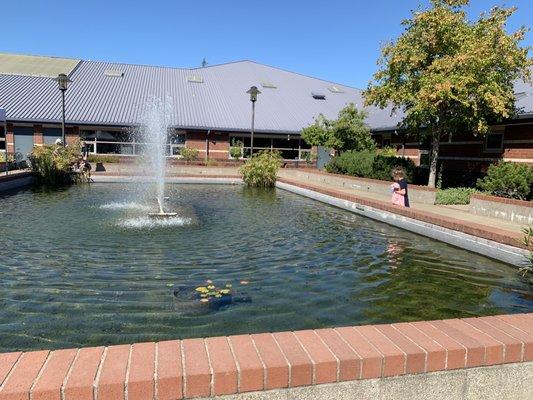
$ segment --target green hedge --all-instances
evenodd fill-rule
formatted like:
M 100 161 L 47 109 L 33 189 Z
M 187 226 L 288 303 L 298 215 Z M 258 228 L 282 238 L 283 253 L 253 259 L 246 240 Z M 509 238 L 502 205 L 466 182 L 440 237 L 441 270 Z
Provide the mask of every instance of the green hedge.
M 436 204 L 447 205 L 465 205 L 470 203 L 470 199 L 471 195 L 478 192 L 476 189 L 472 188 L 458 187 L 460 188 L 455 188 L 441 189 L 437 190 L 436 197 Z
M 88 156 L 88 161 L 92 163 L 116 163 L 120 162 L 120 157 L 115 155 L 94 155 L 94 154 Z
M 486 176 L 482 179 L 478 179 L 477 186 L 479 189 L 496 196 L 525 200 L 531 200 L 533 197 L 533 167 L 529 165 L 502 161 L 502 162 L 489 166 Z
M 406 179 L 410 182 L 414 182 L 418 180 L 419 173 L 414 163 L 411 159 L 377 154 L 376 152 L 370 151 L 355 152 L 353 151 L 348 151 L 342 153 L 338 156 L 332 158 L 326 166 L 326 171 L 333 173 L 383 180 L 392 180 L 391 174 L 393 169 L 397 167 L 402 167 L 406 174 Z
M 277 177 L 277 173 L 282 163 L 282 157 L 278 152 L 265 150 L 258 153 L 254 154 L 252 158 L 247 160 L 245 164 L 240 167 L 239 171 L 246 185 L 252 187 L 274 187 Z

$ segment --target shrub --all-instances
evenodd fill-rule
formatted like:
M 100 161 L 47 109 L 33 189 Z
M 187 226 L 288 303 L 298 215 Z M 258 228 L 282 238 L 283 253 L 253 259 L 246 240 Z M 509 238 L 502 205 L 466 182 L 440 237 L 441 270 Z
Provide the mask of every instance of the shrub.
M 184 147 L 180 149 L 180 154 L 184 160 L 185 159 L 188 162 L 192 161 L 197 160 L 199 152 L 199 150 L 194 148 L 190 148 Z
M 343 174 L 360 177 L 370 177 L 372 174 L 372 164 L 376 155 L 374 151 L 362 151 L 360 152 L 348 151 L 342 153 L 338 156 L 332 158 L 326 166 L 326 171 L 333 173 Z
M 71 172 L 71 166 L 80 155 L 81 146 L 78 142 L 64 147 L 61 145 L 46 145 L 34 147 L 32 151 L 29 155 L 29 159 L 31 164 L 31 169 L 40 183 L 51 186 L 57 186 L 62 184 L 71 183 L 75 177 Z
M 533 226 L 529 226 L 522 228 L 522 232 L 524 236 L 521 242 L 527 249 L 526 261 L 525 265 L 518 270 L 525 276 L 529 273 L 533 273 Z
M 94 163 L 116 163 L 120 162 L 120 157 L 115 155 L 89 155 L 88 157 L 88 161 Z
M 252 187 L 274 187 L 276 180 L 278 171 L 282 163 L 282 157 L 278 152 L 265 150 L 253 155 L 253 157 L 247 161 L 244 165 L 239 168 L 239 171 L 245 184 Z
M 242 157 L 242 147 L 230 147 L 230 154 L 231 158 L 238 160 L 239 159 Z
M 457 187 L 459 188 L 438 189 L 436 195 L 436 204 L 449 205 L 465 205 L 470 203 L 470 196 L 478 191 L 473 188 Z
M 231 141 L 230 154 L 231 158 L 238 160 L 239 159 L 244 156 L 243 155 L 243 151 L 244 143 L 240 140 L 233 138 L 232 143 Z
M 396 157 L 397 155 L 397 151 L 395 147 L 383 147 L 385 148 L 378 149 L 377 152 L 380 155 L 388 157 Z
M 404 169 L 406 181 L 413 182 L 415 177 L 415 171 L 416 167 L 413 161 L 408 158 L 384 156 L 382 155 L 377 155 L 374 159 L 372 165 L 372 172 L 370 177 L 374 179 L 385 180 L 391 180 L 392 178 L 391 174 L 393 169 L 400 167 Z
M 533 182 L 533 167 L 528 165 L 509 162 L 500 162 L 500 163 L 489 166 L 486 176 L 482 179 L 478 179 L 477 184 L 478 188 L 493 195 L 524 200 L 530 200 L 533 196 L 532 190 Z

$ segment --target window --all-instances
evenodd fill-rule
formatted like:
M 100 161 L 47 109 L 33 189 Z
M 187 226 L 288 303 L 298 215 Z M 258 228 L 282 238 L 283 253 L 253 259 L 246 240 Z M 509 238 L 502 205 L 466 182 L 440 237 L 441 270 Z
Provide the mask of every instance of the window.
M 265 82 L 261 82 L 262 87 L 266 88 L 270 88 L 274 89 L 278 87 L 272 83 L 267 81 L 263 81 Z
M 204 82 L 203 77 L 202 77 L 198 75 L 191 75 L 186 77 L 188 82 L 197 83 L 202 83 Z
M 485 152 L 499 152 L 503 151 L 503 147 L 504 133 L 502 129 L 497 131 L 493 131 L 488 133 L 485 138 Z
M 332 86 L 328 87 L 328 90 L 332 92 L 333 93 L 344 93 L 342 89 L 337 86 Z
M 382 148 L 390 147 L 391 145 L 391 139 L 389 138 L 383 138 L 382 141 Z
M 122 78 L 124 76 L 124 72 L 120 70 L 107 69 L 104 73 L 105 76 L 112 77 L 118 77 Z

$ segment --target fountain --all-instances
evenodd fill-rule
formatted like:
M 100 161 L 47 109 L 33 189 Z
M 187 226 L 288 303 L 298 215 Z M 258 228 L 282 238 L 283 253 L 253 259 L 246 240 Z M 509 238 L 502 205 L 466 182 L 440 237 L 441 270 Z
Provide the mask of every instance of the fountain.
M 177 212 L 166 212 L 164 208 L 165 194 L 166 153 L 167 137 L 170 124 L 170 118 L 172 110 L 172 99 L 168 97 L 163 100 L 154 97 L 147 103 L 144 120 L 141 129 L 143 140 L 148 145 L 145 156 L 145 169 L 154 171 L 154 176 L 156 187 L 156 198 L 158 205 L 158 212 L 147 213 L 150 218 L 158 218 L 163 219 L 177 216 Z

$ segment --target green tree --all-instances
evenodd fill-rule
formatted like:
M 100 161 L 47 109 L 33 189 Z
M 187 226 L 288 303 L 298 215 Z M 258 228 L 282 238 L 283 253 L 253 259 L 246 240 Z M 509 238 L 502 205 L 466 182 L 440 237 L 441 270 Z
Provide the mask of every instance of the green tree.
M 428 186 L 435 187 L 440 138 L 462 131 L 483 135 L 489 130 L 489 126 L 513 116 L 515 112 L 513 88 L 513 82 L 518 79 L 529 80 L 532 61 L 528 56 L 529 47 L 521 47 L 520 43 L 528 30 L 524 27 L 511 34 L 506 33 L 506 21 L 517 9 L 496 7 L 481 15 L 477 21 L 469 22 L 463 8 L 469 4 L 469 0 L 431 0 L 431 8 L 414 12 L 412 17 L 402 22 L 406 30 L 397 40 L 384 46 L 381 57 L 378 61 L 380 68 L 365 92 L 365 104 L 384 107 L 392 103 L 395 109 L 402 109 L 406 113 L 401 125 L 413 132 L 431 137 L 432 149 Z
M 323 146 L 337 150 L 341 152 L 350 150 L 359 151 L 371 150 L 375 149 L 375 144 L 371 136 L 370 130 L 365 121 L 367 114 L 364 110 L 358 110 L 354 104 L 350 103 L 340 111 L 337 120 L 329 120 L 321 114 L 315 119 L 315 123 L 303 129 L 301 133 L 302 138 L 311 146 Z

